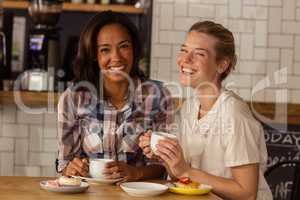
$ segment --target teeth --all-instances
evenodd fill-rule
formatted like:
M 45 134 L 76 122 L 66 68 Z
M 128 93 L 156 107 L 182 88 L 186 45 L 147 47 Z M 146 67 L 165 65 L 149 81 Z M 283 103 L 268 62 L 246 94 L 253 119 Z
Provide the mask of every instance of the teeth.
M 119 66 L 121 67 L 109 67 L 109 71 L 112 72 L 118 72 L 122 71 L 125 67 L 123 66 Z
M 192 69 L 184 68 L 182 68 L 182 72 L 187 75 L 192 75 L 194 73 Z

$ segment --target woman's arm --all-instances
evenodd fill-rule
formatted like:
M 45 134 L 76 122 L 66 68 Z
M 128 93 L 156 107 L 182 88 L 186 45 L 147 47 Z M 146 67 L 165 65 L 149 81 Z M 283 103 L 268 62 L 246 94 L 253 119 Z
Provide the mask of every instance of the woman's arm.
M 188 177 L 195 181 L 213 186 L 213 191 L 220 196 L 226 199 L 240 200 L 255 200 L 257 194 L 259 170 L 258 164 L 253 164 L 243 165 L 236 167 L 231 167 L 232 177 L 234 178 L 229 179 L 212 175 L 198 169 L 192 169 L 185 161 L 183 156 L 183 152 L 177 140 L 170 139 L 166 139 L 159 141 L 157 146 L 158 152 L 158 156 L 166 163 L 168 172 L 177 178 Z
M 159 165 L 151 164 L 151 165 L 139 167 L 137 167 L 137 171 L 141 172 L 140 173 L 140 175 L 139 180 L 146 179 L 150 179 L 161 178 L 164 172 L 165 172 L 165 168 L 161 165 Z
M 106 178 L 111 179 L 123 178 L 122 182 L 127 181 L 134 181 L 146 179 L 153 179 L 161 177 L 162 175 L 165 171 L 163 166 L 159 165 L 151 164 L 153 165 L 142 166 L 138 167 L 127 164 L 125 162 L 121 161 L 119 162 L 111 162 L 106 165 L 106 167 L 103 172 Z
M 76 120 L 76 110 L 74 102 L 74 93 L 68 88 L 61 96 L 59 100 L 58 107 L 58 143 L 59 141 L 58 150 L 58 164 L 57 168 L 58 172 L 64 175 L 77 175 L 86 176 L 88 169 L 87 165 L 87 161 L 79 158 L 81 151 L 81 142 L 80 135 L 78 127 L 78 123 Z
M 231 170 L 233 178 L 232 179 L 228 179 L 221 177 L 215 176 L 196 169 L 190 169 L 183 175 L 187 177 L 191 177 L 192 180 L 210 185 L 213 187 L 213 192 L 225 199 L 240 200 L 238 199 L 245 200 L 256 200 L 256 198 L 258 187 L 258 182 L 259 164 L 249 164 L 245 165 L 236 167 L 232 167 Z

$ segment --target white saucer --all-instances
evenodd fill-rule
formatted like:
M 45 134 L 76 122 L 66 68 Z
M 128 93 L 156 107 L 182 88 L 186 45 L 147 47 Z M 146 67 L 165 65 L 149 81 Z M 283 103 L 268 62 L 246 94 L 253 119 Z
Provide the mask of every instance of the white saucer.
M 148 182 L 128 182 L 120 184 L 120 187 L 127 193 L 132 196 L 139 197 L 154 196 L 159 195 L 167 191 L 168 190 L 168 186 L 161 184 L 154 183 Z
M 81 182 L 81 185 L 79 186 L 52 186 L 48 184 L 47 185 L 47 181 L 41 181 L 40 183 L 40 187 L 48 191 L 52 192 L 69 193 L 80 193 L 85 191 L 89 188 L 89 184 L 85 182 Z
M 85 180 L 92 183 L 99 183 L 108 184 L 112 184 L 117 182 L 121 180 L 122 180 L 122 178 L 114 179 L 97 178 L 86 177 L 78 176 L 77 176 L 71 176 L 75 178 L 81 178 L 79 179 Z

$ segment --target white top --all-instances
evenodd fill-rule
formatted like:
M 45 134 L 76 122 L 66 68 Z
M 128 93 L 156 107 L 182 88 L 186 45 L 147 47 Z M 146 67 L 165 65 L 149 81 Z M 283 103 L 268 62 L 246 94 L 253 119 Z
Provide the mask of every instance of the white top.
M 210 111 L 204 117 L 199 120 L 197 118 L 199 107 L 199 101 L 193 98 L 188 99 L 184 104 L 181 111 L 181 133 L 178 137 L 183 148 L 186 160 L 190 164 L 192 168 L 200 169 L 210 174 L 227 178 L 232 178 L 230 167 L 240 166 L 252 163 L 260 163 L 259 182 L 257 200 L 272 200 L 272 195 L 270 190 L 263 175 L 266 166 L 267 156 L 267 151 L 264 136 L 264 132 L 261 125 L 252 115 L 247 104 L 240 98 L 231 91 L 224 90 L 219 97 Z

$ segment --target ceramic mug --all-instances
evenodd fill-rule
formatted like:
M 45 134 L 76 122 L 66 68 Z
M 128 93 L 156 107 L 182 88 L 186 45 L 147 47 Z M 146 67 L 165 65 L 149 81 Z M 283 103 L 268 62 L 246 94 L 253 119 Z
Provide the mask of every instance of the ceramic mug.
M 89 162 L 89 172 L 91 177 L 94 178 L 103 178 L 103 170 L 108 162 L 112 162 L 114 160 L 110 159 L 90 159 Z
M 155 155 L 157 151 L 156 145 L 157 145 L 159 140 L 162 140 L 166 138 L 176 139 L 177 138 L 176 135 L 174 135 L 164 132 L 152 132 L 151 136 L 150 145 L 151 149 Z

